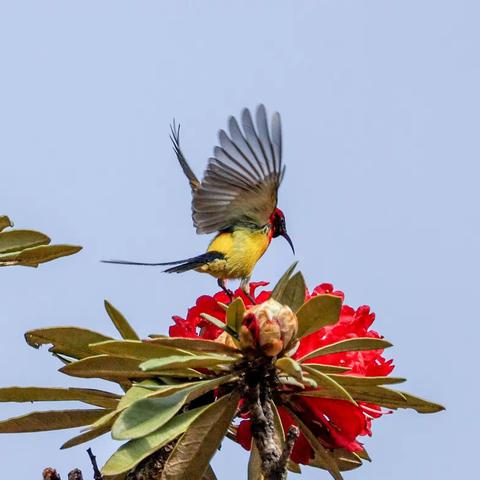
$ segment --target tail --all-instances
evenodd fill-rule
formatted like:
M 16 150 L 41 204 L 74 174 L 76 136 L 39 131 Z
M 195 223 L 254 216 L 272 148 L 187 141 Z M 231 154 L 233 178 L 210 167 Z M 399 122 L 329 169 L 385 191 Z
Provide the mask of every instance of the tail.
M 188 178 L 192 191 L 194 191 L 200 186 L 200 182 L 190 167 L 180 147 L 180 125 L 176 126 L 175 119 L 170 126 L 171 131 L 170 138 L 172 142 L 174 151 L 185 175 Z
M 167 273 L 181 273 L 195 269 L 212 261 L 218 259 L 223 259 L 224 255 L 219 252 L 212 251 L 187 259 L 170 262 L 154 263 L 135 262 L 119 260 L 102 260 L 102 263 L 129 265 L 152 266 L 161 266 L 176 265 L 163 271 Z

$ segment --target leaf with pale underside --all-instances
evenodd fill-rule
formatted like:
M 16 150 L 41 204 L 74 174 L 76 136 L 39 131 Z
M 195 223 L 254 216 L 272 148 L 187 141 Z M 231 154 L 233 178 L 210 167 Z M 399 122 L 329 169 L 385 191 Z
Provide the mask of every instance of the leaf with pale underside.
M 295 378 L 300 381 L 303 381 L 302 369 L 301 365 L 290 357 L 281 357 L 275 362 L 275 366 L 289 375 Z
M 329 376 L 319 371 L 308 366 L 308 364 L 305 364 L 301 367 L 316 381 L 319 388 L 318 391 L 322 392 L 322 394 L 328 394 L 334 396 L 334 398 L 345 400 L 356 405 L 356 403 L 352 397 L 346 389 Z M 301 393 L 303 395 L 309 395 L 309 394 L 317 391 L 308 390 Z
M 196 338 L 179 338 L 160 336 L 156 336 L 150 340 L 146 340 L 145 342 L 161 345 L 168 347 L 175 348 L 193 353 L 200 352 L 205 352 L 229 354 L 237 352 L 238 350 L 223 343 L 211 340 Z
M 140 361 L 135 359 L 105 355 L 98 355 L 85 358 L 66 365 L 59 369 L 59 371 L 68 375 L 83 378 L 100 378 L 116 382 L 123 381 L 127 381 L 131 379 L 151 378 L 155 373 L 145 372 L 139 368 Z
M 13 230 L 0 233 L 0 254 L 4 254 L 14 252 L 19 252 L 25 249 L 42 245 L 48 245 L 51 240 L 47 235 L 33 230 Z
M 298 325 L 298 338 L 301 338 L 318 330 L 328 325 L 332 325 L 338 322 L 342 304 L 342 299 L 337 296 L 326 294 L 321 294 L 311 298 L 299 308 L 297 313 Z
M 301 272 L 297 272 L 290 278 L 286 285 L 284 290 L 279 296 L 278 300 L 281 304 L 289 306 L 295 313 L 305 302 L 306 286 L 304 278 Z
M 207 405 L 195 409 L 175 416 L 161 428 L 141 438 L 131 440 L 123 445 L 111 456 L 102 469 L 103 475 L 116 475 L 127 472 L 133 468 L 140 462 L 182 434 L 198 416 L 204 412 L 209 406 Z
M 216 450 L 228 431 L 229 426 L 236 413 L 240 396 L 238 392 L 233 392 L 232 394 L 226 395 L 212 404 L 198 417 L 192 423 L 188 429 L 179 440 L 167 461 L 162 473 L 161 480 L 200 480 Z
M 46 411 L 34 412 L 24 415 L 0 421 L 0 433 L 10 433 L 31 432 L 48 431 L 61 429 L 65 429 L 89 425 L 99 418 L 105 415 L 110 410 L 100 409 L 76 409 L 70 410 Z
M 105 299 L 104 304 L 105 308 L 109 316 L 117 330 L 124 339 L 139 340 L 140 338 L 127 320 L 119 310 L 115 308 L 115 307 Z
M 0 402 L 24 402 L 47 401 L 78 401 L 97 406 L 107 408 L 116 408 L 120 397 L 112 393 L 99 390 L 78 388 L 19 387 L 8 387 L 4 388 L 0 388 Z
M 190 368 L 213 368 L 228 365 L 239 360 L 239 355 L 232 356 L 213 354 L 206 354 L 204 355 L 189 356 L 179 355 L 174 355 L 167 357 L 148 360 L 140 365 L 140 368 L 145 371 L 149 371 L 153 370 L 157 371 L 161 371 L 165 369 Z
M 287 285 L 298 263 L 297 260 L 289 267 L 279 280 L 272 291 L 271 296 L 275 300 L 279 301 L 284 292 Z
M 141 360 L 145 360 L 153 358 L 180 355 L 184 355 L 188 357 L 193 357 L 194 354 L 176 348 L 164 346 L 159 344 L 155 344 L 151 342 L 144 342 L 136 340 L 107 340 L 107 341 L 91 344 L 89 345 L 89 349 L 96 354 L 106 354 L 116 356 Z
M 293 419 L 300 429 L 313 449 L 315 456 L 321 460 L 325 466 L 325 468 L 332 476 L 336 480 L 344 480 L 341 474 L 337 463 L 335 459 L 326 448 L 322 446 L 320 442 L 307 426 L 300 419 L 291 408 L 286 407 Z
M 19 252 L 13 252 L 4 254 L 0 254 L 0 266 L 12 266 L 16 265 L 32 267 L 37 267 L 39 264 L 51 261 L 65 256 L 69 256 L 79 252 L 83 248 L 79 246 L 67 245 L 41 245 L 39 246 L 25 249 Z
M 236 298 L 228 307 L 226 312 L 227 326 L 233 330 L 234 332 L 238 333 L 242 324 L 244 315 L 246 310 L 242 298 Z
M 13 227 L 13 223 L 8 216 L 0 216 L 0 232 L 1 232 L 6 228 Z
M 26 342 L 31 346 L 35 348 L 48 344 L 52 345 L 49 351 L 64 355 L 78 359 L 88 357 L 95 353 L 89 348 L 89 344 L 99 343 L 108 340 L 112 340 L 111 337 L 86 329 L 77 327 L 51 327 L 32 330 L 26 332 L 25 337 Z
M 336 342 L 325 346 L 315 350 L 302 357 L 298 361 L 302 362 L 308 359 L 331 354 L 352 351 L 382 350 L 392 346 L 392 344 L 382 339 L 367 337 L 362 337 L 358 338 L 352 338 Z

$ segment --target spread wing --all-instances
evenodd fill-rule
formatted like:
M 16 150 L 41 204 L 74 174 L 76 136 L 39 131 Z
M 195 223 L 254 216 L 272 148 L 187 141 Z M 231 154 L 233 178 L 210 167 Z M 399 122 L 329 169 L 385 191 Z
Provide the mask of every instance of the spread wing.
M 242 129 L 235 118 L 229 117 L 229 135 L 223 130 L 218 131 L 220 146 L 215 147 L 214 156 L 210 158 L 201 184 L 193 191 L 192 210 L 193 221 L 198 233 L 210 233 L 228 228 L 237 224 L 243 224 L 261 227 L 267 223 L 277 204 L 277 195 L 285 170 L 281 160 L 282 150 L 281 121 L 278 112 L 273 115 L 269 129 L 265 107 L 261 104 L 256 110 L 256 126 L 248 109 L 243 110 L 241 118 Z

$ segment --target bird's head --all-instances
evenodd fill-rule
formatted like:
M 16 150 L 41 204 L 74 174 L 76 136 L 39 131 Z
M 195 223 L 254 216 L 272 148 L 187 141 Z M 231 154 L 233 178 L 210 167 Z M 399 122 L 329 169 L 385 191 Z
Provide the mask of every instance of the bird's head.
M 285 217 L 282 211 L 277 207 L 270 218 L 272 237 L 275 238 L 279 236 L 283 236 L 287 241 L 291 247 L 294 254 L 295 252 L 293 243 L 287 232 L 286 228 L 286 224 Z

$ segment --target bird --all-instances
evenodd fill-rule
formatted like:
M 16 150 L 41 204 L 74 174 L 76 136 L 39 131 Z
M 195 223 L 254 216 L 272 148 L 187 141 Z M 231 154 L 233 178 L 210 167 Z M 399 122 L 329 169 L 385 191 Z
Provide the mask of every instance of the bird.
M 163 272 L 172 273 L 181 273 L 192 270 L 209 274 L 217 279 L 218 286 L 232 299 L 234 293 L 226 287 L 226 280 L 239 279 L 242 291 L 252 300 L 249 293 L 249 283 L 255 266 L 268 248 L 273 238 L 284 237 L 295 255 L 293 242 L 287 232 L 285 214 L 277 207 L 278 191 L 286 171 L 282 159 L 282 137 L 281 118 L 279 112 L 273 113 L 269 127 L 265 105 L 260 104 L 255 111 L 255 123 L 249 108 L 242 109 L 240 122 L 232 115 L 228 120 L 228 133 L 222 129 L 218 132 L 219 145 L 215 146 L 213 156 L 209 159 L 202 181 L 198 179 L 186 159 L 180 145 L 180 126 L 173 122 L 170 126 L 170 137 L 176 157 L 190 185 L 192 196 L 192 218 L 197 234 L 215 234 L 205 253 L 181 260 L 157 263 L 136 262 L 121 260 L 104 260 L 102 262 L 127 265 L 170 266 Z

